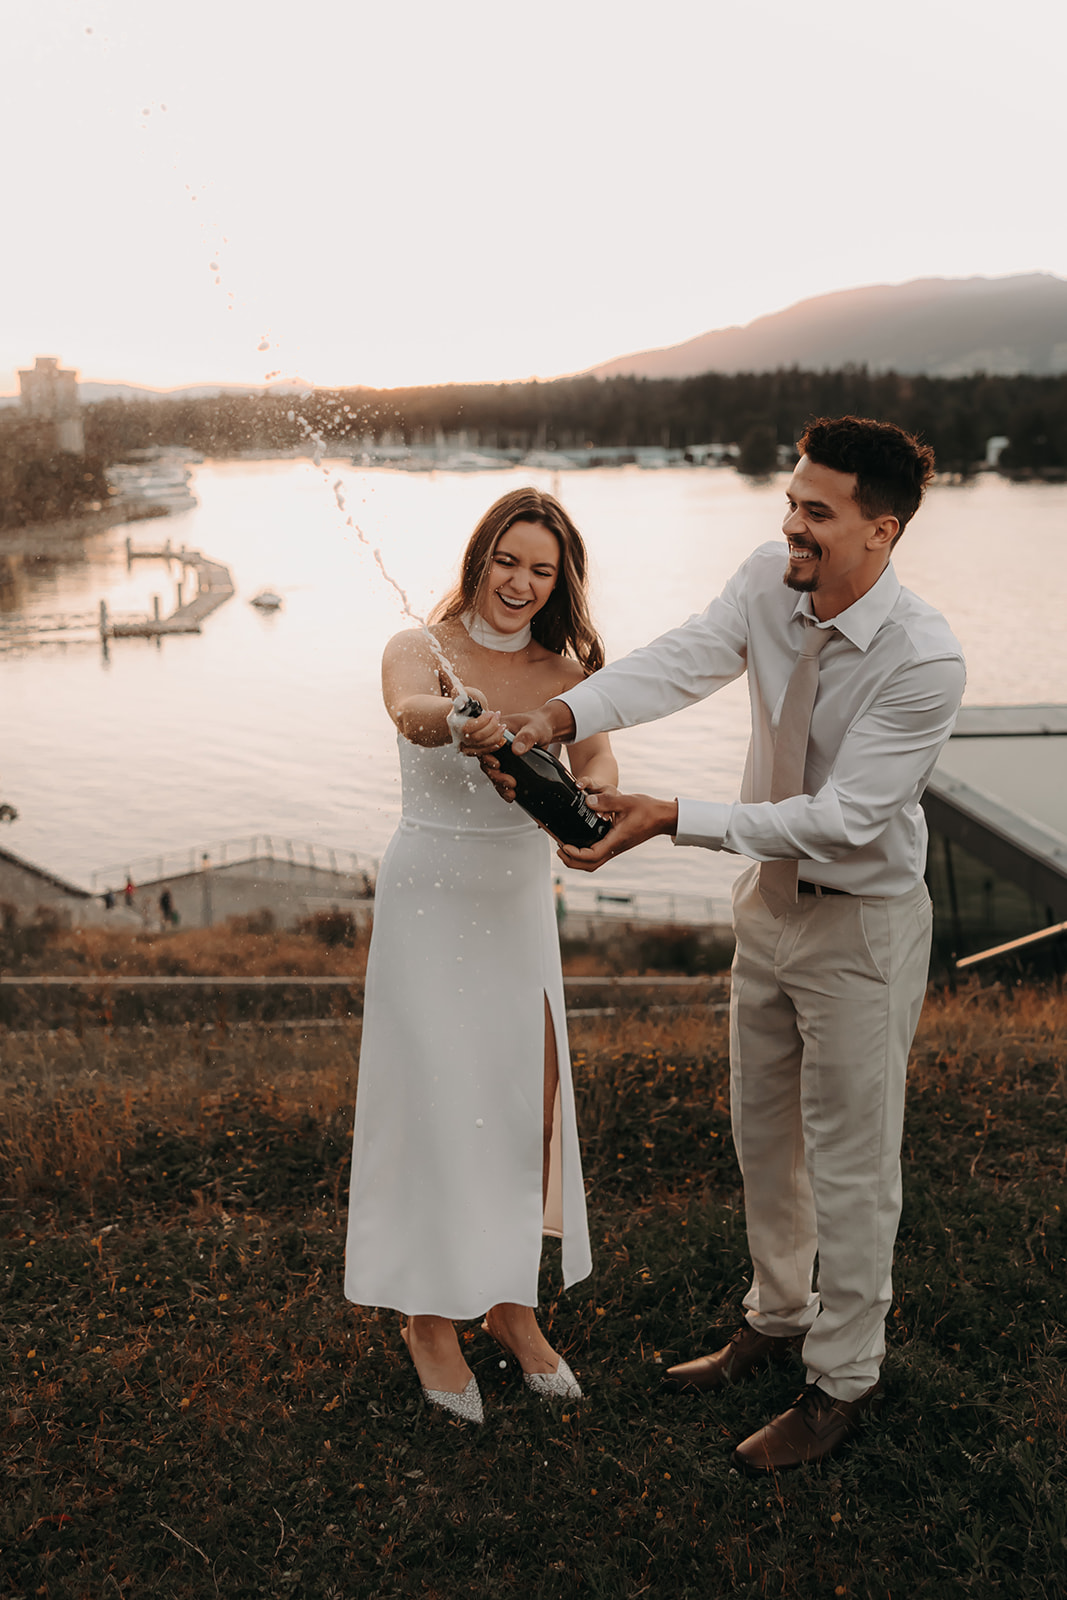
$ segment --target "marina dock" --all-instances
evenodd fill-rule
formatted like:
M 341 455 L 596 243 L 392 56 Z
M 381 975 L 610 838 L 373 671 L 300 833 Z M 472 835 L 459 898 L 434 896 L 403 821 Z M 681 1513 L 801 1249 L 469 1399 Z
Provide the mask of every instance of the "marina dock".
M 184 569 L 195 574 L 197 592 L 190 601 L 182 601 L 184 580 L 178 583 L 178 606 L 167 616 L 161 615 L 158 597 L 154 601 L 152 617 L 117 620 L 110 618 L 105 600 L 100 602 L 99 627 L 101 639 L 124 637 L 155 637 L 167 634 L 199 634 L 203 620 L 234 595 L 235 590 L 229 569 L 222 564 L 184 546 L 174 550 L 169 540 L 159 548 L 135 548 L 127 536 L 126 544 L 127 562 L 131 564 L 136 559 L 178 561 Z

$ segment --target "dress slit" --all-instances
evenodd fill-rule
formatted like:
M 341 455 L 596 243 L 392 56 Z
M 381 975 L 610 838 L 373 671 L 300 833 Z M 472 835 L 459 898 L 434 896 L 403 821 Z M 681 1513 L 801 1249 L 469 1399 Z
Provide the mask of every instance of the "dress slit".
M 563 1164 L 561 1124 L 560 1058 L 559 1039 L 547 990 L 544 995 L 545 1026 L 552 1028 L 556 1062 L 556 1088 L 553 1102 L 552 1129 L 548 1155 L 548 1175 L 543 1206 L 543 1234 L 562 1239 L 564 1232 L 563 1199 Z M 547 1035 L 542 1045 L 543 1058 L 546 1052 Z M 544 1098 L 542 1083 L 542 1103 Z

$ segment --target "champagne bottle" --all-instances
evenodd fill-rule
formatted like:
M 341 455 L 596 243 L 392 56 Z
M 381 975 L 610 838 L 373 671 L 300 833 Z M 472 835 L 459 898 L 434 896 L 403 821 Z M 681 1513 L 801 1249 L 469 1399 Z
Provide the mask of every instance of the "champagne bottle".
M 594 845 L 610 831 L 609 821 L 591 809 L 585 799 L 584 792 L 559 760 L 543 747 L 535 745 L 521 756 L 512 750 L 513 734 L 505 729 L 504 744 L 492 752 L 503 770 L 515 779 L 517 803 L 561 843 L 578 846 Z M 483 707 L 476 699 L 456 700 L 456 712 L 463 717 L 476 717 L 482 715 Z

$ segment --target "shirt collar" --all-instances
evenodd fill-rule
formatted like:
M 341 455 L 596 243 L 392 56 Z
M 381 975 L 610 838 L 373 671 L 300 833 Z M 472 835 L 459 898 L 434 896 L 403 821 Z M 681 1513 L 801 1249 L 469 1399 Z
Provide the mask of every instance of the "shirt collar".
M 806 617 L 818 626 L 833 627 L 859 649 L 866 652 L 878 631 L 890 615 L 899 597 L 901 586 L 890 561 L 872 588 L 828 623 L 820 623 L 814 612 L 810 593 L 806 592 L 800 594 L 792 615 Z

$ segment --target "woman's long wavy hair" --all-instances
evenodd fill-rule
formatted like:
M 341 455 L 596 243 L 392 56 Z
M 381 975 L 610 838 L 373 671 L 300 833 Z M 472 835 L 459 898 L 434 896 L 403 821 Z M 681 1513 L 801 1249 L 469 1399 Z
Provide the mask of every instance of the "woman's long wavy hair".
M 501 537 L 518 521 L 544 525 L 556 538 L 561 552 L 556 584 L 546 605 L 531 620 L 532 637 L 550 652 L 576 659 L 588 674 L 604 665 L 603 644 L 589 616 L 587 589 L 587 553 L 580 533 L 557 499 L 530 487 L 512 491 L 498 499 L 481 518 L 465 549 L 457 585 L 430 613 L 430 624 L 456 619 L 471 610 L 480 612 L 482 600 L 491 582 L 493 554 Z

